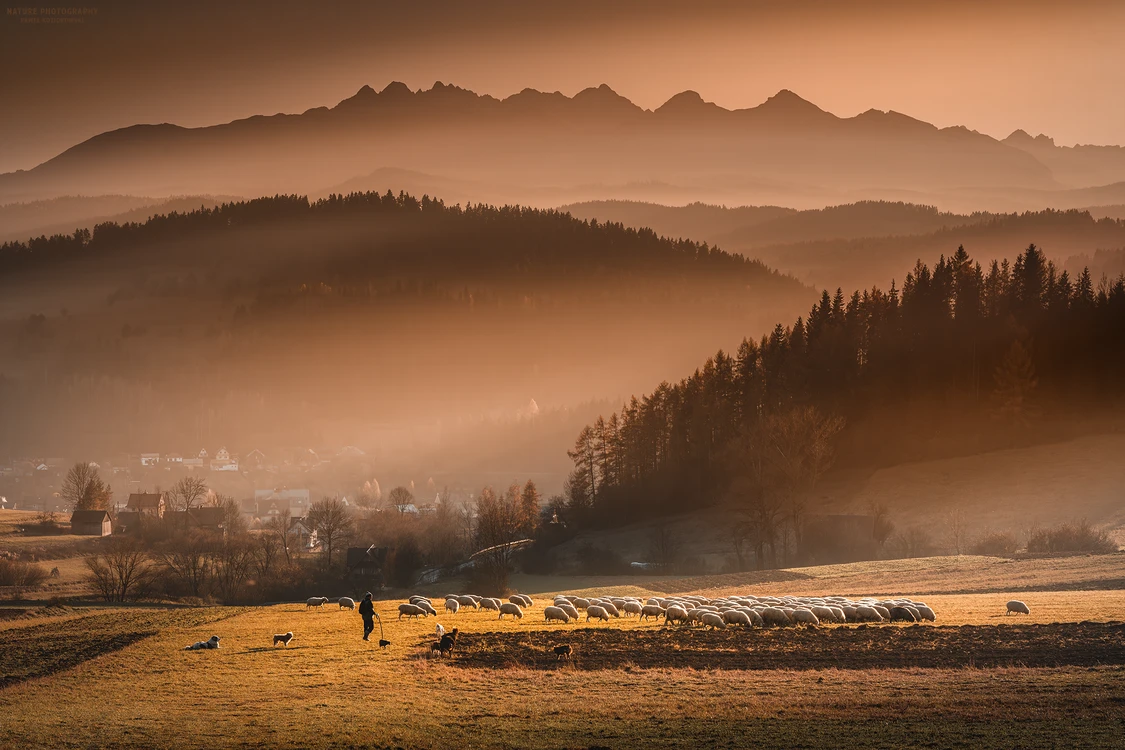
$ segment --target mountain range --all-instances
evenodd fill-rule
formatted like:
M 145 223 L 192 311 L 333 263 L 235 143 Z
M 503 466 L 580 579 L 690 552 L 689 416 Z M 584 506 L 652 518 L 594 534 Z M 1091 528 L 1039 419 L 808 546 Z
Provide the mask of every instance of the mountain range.
M 137 125 L 97 135 L 34 168 L 0 175 L 0 202 L 33 201 L 68 195 L 260 195 L 280 193 L 324 194 L 348 183 L 367 190 L 362 177 L 388 170 L 432 175 L 435 184 L 466 185 L 466 199 L 492 201 L 528 195 L 541 197 L 519 202 L 546 205 L 597 198 L 682 199 L 814 207 L 862 199 L 904 200 L 939 205 L 968 200 L 977 208 L 999 210 L 1050 205 L 1052 195 L 1125 181 L 1125 148 L 1114 146 L 1057 147 L 1047 136 L 1032 137 L 1020 130 L 1002 141 L 961 126 L 941 128 L 893 111 L 869 110 L 853 117 L 837 117 L 785 89 L 753 108 L 728 110 L 685 90 L 654 110 L 643 109 L 603 84 L 570 97 L 528 89 L 503 99 L 440 83 L 417 92 L 396 81 L 378 92 L 367 85 L 332 108 L 318 107 L 301 113 L 258 116 L 208 127 L 187 128 L 169 124 Z

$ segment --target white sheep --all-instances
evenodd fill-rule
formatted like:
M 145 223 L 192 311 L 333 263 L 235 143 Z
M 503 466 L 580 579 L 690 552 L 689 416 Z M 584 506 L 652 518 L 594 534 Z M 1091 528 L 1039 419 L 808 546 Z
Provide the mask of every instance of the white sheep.
M 764 624 L 780 627 L 785 627 L 792 624 L 791 620 L 784 610 L 776 607 L 767 607 L 758 612 L 763 620 Z
M 1027 604 L 1019 600 L 1012 600 L 1007 602 L 1006 608 L 1007 608 L 1006 614 L 1011 614 L 1016 613 L 1030 615 L 1030 610 Z
M 622 608 L 626 615 L 640 615 L 643 607 L 638 601 L 625 601 Z
M 620 612 L 615 605 L 611 602 L 607 601 L 603 601 L 600 605 L 606 612 L 615 618 L 620 618 Z
M 561 607 L 555 606 L 549 606 L 544 609 L 545 622 L 550 622 L 554 620 L 560 621 L 567 624 L 571 618 Z
M 355 601 L 349 597 L 341 597 L 338 601 L 339 609 L 344 609 L 355 610 Z
M 440 639 L 441 637 L 445 635 L 445 629 L 441 623 L 437 623 L 435 629 L 436 636 Z
M 670 605 L 665 611 L 665 623 L 668 624 L 675 621 L 686 622 L 688 621 L 687 611 L 681 606 L 677 605 Z
M 933 610 L 929 607 L 925 605 L 915 605 L 915 608 L 921 619 L 932 622 L 936 621 L 936 616 Z
M 874 606 L 861 605 L 855 608 L 855 621 L 863 623 L 870 622 L 882 622 L 884 618 Z
M 479 608 L 479 599 L 474 599 L 474 597 L 466 595 L 460 595 L 462 596 L 450 597 L 456 599 L 458 603 L 461 607 L 470 607 L 475 610 Z
M 498 600 L 490 598 L 482 598 L 479 602 L 480 608 L 496 611 L 500 610 L 500 604 Z
M 521 594 L 514 594 L 509 599 L 510 602 L 517 604 L 524 608 L 529 608 L 533 606 L 531 598 Z
M 307 600 L 306 605 L 306 609 L 313 608 L 319 608 L 329 602 L 328 598 L 324 597 L 312 597 Z
M 731 609 L 724 612 L 722 617 L 725 622 L 732 625 L 737 624 L 750 627 L 752 623 L 748 615 L 744 611 Z
M 522 619 L 523 615 L 521 607 L 517 604 L 510 602 L 505 602 L 500 605 L 499 610 L 499 615 L 498 619 L 502 619 L 505 614 L 513 615 L 515 619 Z
M 591 605 L 586 608 L 587 616 L 587 622 L 592 618 L 596 618 L 605 621 L 609 621 L 609 613 L 603 606 L 597 605 Z
M 727 626 L 722 616 L 716 613 L 708 611 L 704 611 L 701 617 L 702 624 L 711 628 L 716 628 L 725 629 Z M 671 614 L 669 618 L 671 620 Z
M 560 604 L 556 605 L 560 609 L 564 611 L 571 619 L 578 619 L 579 615 L 578 610 L 572 605 L 568 603 L 564 604 Z
M 581 610 L 586 609 L 590 605 L 590 601 L 587 599 L 579 597 L 576 597 L 571 600 L 571 604 L 577 609 Z
M 444 605 L 447 612 L 456 614 L 460 608 L 460 604 L 456 598 L 450 598 L 445 601 Z
M 812 625 L 819 625 L 820 623 L 818 617 L 810 609 L 804 608 L 796 608 L 793 612 L 793 620 L 797 623 Z
M 437 611 L 428 600 L 415 602 L 415 605 L 422 609 L 428 615 L 437 616 Z
M 642 607 L 640 618 L 642 620 L 646 620 L 651 617 L 658 619 L 666 614 L 666 610 L 657 604 L 647 604 Z
M 421 607 L 414 604 L 404 603 L 398 606 L 399 615 L 398 619 L 402 619 L 403 616 L 411 617 L 426 616 L 427 612 Z

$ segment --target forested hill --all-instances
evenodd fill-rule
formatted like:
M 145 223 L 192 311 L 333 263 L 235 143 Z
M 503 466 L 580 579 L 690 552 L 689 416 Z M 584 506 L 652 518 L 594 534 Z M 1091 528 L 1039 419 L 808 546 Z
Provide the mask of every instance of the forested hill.
M 222 260 L 225 267 L 238 266 L 241 261 L 269 260 L 274 246 L 243 241 L 234 256 L 213 250 L 223 236 L 246 230 L 313 227 L 324 233 L 323 242 L 333 243 L 332 231 L 348 232 L 347 249 L 338 251 L 307 248 L 305 255 L 315 260 L 324 273 L 379 271 L 481 276 L 492 274 L 557 278 L 559 274 L 583 274 L 608 270 L 633 273 L 733 274 L 742 281 L 772 280 L 795 288 L 799 286 L 756 261 L 693 241 L 660 239 L 651 229 L 581 220 L 561 212 L 512 206 L 447 206 L 441 201 L 388 192 L 335 195 L 312 202 L 302 196 L 277 196 L 153 216 L 143 223 L 102 223 L 93 230 L 0 244 L 0 272 L 48 268 L 64 271 L 66 262 L 95 261 L 100 267 L 120 265 L 155 267 Z M 176 241 L 158 255 L 149 251 L 154 245 Z M 385 234 L 357 235 L 355 231 L 367 229 Z
M 277 196 L 152 217 L 143 223 L 103 223 L 86 232 L 0 244 L 0 413 L 0 451 L 54 455 L 94 447 L 100 451 L 185 450 L 221 442 L 233 450 L 308 443 L 310 433 L 326 442 L 402 451 L 413 446 L 405 431 L 440 429 L 484 415 L 516 415 L 534 398 L 545 410 L 620 396 L 688 366 L 709 352 L 807 307 L 814 290 L 749 259 L 698 242 L 662 239 L 650 230 L 577 219 L 564 213 L 511 206 L 448 206 L 427 197 L 366 193 L 310 201 L 300 196 Z M 565 474 L 565 458 L 557 447 L 542 455 L 557 475 Z
M 742 509 L 753 527 L 748 534 L 767 547 L 800 533 L 800 516 L 819 476 L 836 458 L 836 469 L 866 468 L 941 455 L 964 455 L 1065 434 L 1070 418 L 1121 406 L 1125 376 L 1125 277 L 1099 283 L 1086 272 L 1075 278 L 1059 270 L 1033 245 L 1011 262 L 976 265 L 963 249 L 929 267 L 919 263 L 898 290 L 824 294 L 808 315 L 757 340 L 746 339 L 733 355 L 720 351 L 691 375 L 674 384 L 667 383 L 582 430 L 571 454 L 575 467 L 568 484 L 569 510 L 578 524 L 607 525 L 729 501 Z

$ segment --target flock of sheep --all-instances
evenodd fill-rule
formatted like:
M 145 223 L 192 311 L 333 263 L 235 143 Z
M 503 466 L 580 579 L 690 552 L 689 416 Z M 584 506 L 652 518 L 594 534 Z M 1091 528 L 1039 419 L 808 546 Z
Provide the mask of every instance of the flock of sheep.
M 825 623 L 933 622 L 937 619 L 934 611 L 924 603 L 905 598 L 895 599 L 862 598 L 855 600 L 840 596 L 812 597 L 778 596 L 759 596 L 746 594 L 712 598 L 695 595 L 675 597 L 654 597 L 643 600 L 636 597 L 616 597 L 588 598 L 571 595 L 559 595 L 543 610 L 545 623 L 580 621 L 582 611 L 586 620 L 609 621 L 613 618 L 636 617 L 641 620 L 652 619 L 670 624 L 700 625 L 712 628 L 809 625 L 815 626 Z M 526 595 L 514 594 L 507 601 L 470 594 L 451 594 L 444 597 L 443 610 L 451 615 L 465 609 L 495 611 L 501 620 L 507 614 L 518 620 L 533 603 Z M 438 616 L 438 610 L 428 597 L 417 595 L 398 606 L 398 618 Z
M 533 606 L 532 598 L 519 594 L 513 594 L 506 603 L 500 599 L 467 594 L 461 595 L 452 594 L 444 597 L 443 610 L 450 614 L 456 614 L 462 609 L 493 611 L 498 613 L 498 619 L 502 619 L 504 615 L 510 615 L 515 619 L 523 619 L 523 609 Z M 410 597 L 409 601 L 398 606 L 399 619 L 439 614 L 430 599 L 423 596 L 418 595 Z
M 907 599 L 880 600 L 869 598 L 854 600 L 838 596 L 819 597 L 759 596 L 746 594 L 712 598 L 695 595 L 676 597 L 653 597 L 643 601 L 635 597 L 586 598 L 566 595 L 556 597 L 552 606 L 545 608 L 545 620 L 567 623 L 572 619 L 579 619 L 579 610 L 586 610 L 586 621 L 635 616 L 642 620 L 653 619 L 670 624 L 700 625 L 715 629 L 737 626 L 752 627 L 806 625 L 815 626 L 825 623 L 861 623 L 934 621 L 936 617 L 932 609 L 923 603 Z

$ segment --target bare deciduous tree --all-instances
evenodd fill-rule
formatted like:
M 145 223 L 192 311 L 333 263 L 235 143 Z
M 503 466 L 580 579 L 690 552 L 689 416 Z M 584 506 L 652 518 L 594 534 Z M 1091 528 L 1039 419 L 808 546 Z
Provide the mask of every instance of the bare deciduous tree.
M 108 602 L 123 602 L 140 593 L 151 579 L 152 572 L 147 553 L 135 539 L 116 537 L 111 539 L 105 549 L 100 553 L 86 558 L 85 563 L 90 573 L 90 580 L 104 600 Z
M 345 544 L 352 534 L 354 526 L 350 513 L 346 505 L 337 498 L 326 497 L 311 504 L 307 517 L 309 525 L 317 533 L 317 537 L 325 552 L 325 566 L 330 569 L 334 549 Z
M 186 511 L 203 505 L 209 493 L 206 483 L 202 478 L 193 476 L 186 476 L 175 483 L 165 495 L 165 500 L 170 511 Z
M 957 556 L 963 554 L 968 543 L 968 525 L 966 516 L 962 508 L 953 508 L 947 512 L 945 522 L 949 544 Z
M 112 489 L 101 479 L 97 468 L 90 463 L 78 462 L 69 469 L 58 494 L 69 510 L 109 510 L 113 495 Z
M 390 491 L 388 498 L 388 504 L 401 514 L 407 512 L 408 506 L 414 503 L 414 495 L 409 489 L 403 486 L 397 486 Z
M 520 511 L 518 505 L 518 485 L 515 492 L 510 490 L 503 495 L 497 495 L 490 486 L 483 489 L 477 499 L 476 542 L 478 549 L 475 569 L 481 573 L 482 584 L 493 594 L 501 594 L 506 591 L 514 553 L 512 543 L 520 539 Z

